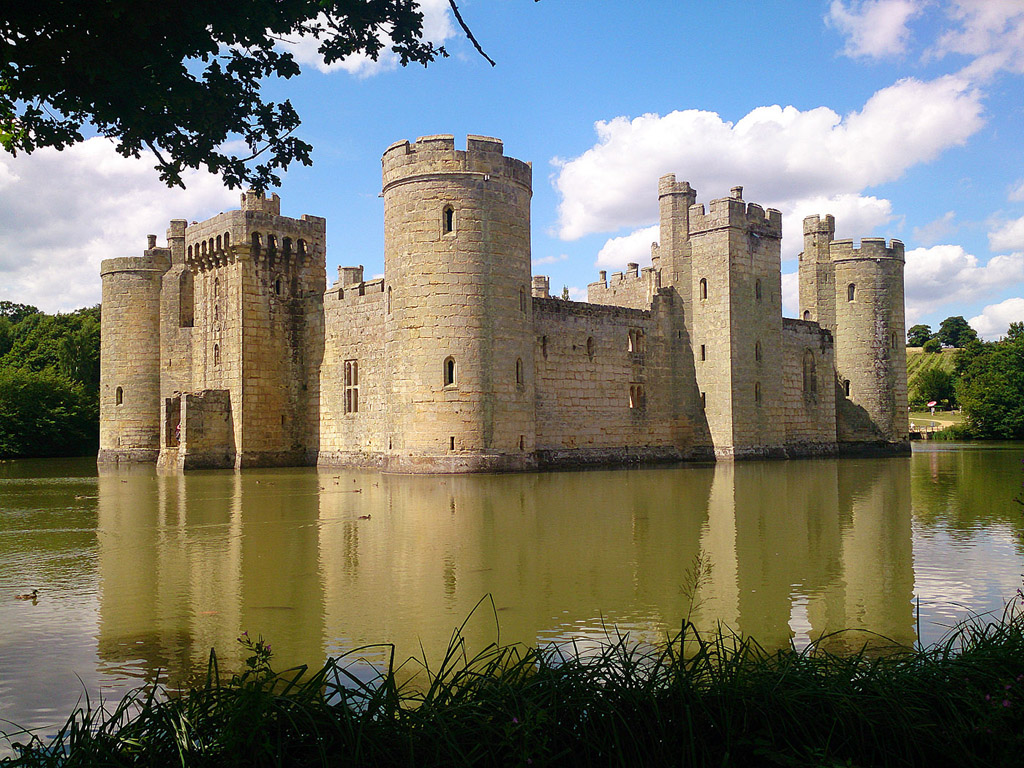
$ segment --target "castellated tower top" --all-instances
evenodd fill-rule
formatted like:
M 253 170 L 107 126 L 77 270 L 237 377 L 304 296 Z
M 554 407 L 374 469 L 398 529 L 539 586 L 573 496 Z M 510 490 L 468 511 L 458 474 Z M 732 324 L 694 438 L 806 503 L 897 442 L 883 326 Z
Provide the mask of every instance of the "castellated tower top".
M 706 210 L 704 204 L 697 204 L 690 207 L 690 230 L 691 234 L 719 229 L 735 227 L 752 231 L 763 236 L 782 237 L 782 215 L 780 211 L 770 208 L 766 210 L 756 203 L 746 203 L 742 198 L 742 187 L 732 187 L 729 197 L 712 200 Z
M 832 241 L 835 230 L 835 219 L 833 215 L 829 214 L 822 218 L 818 215 L 813 215 L 805 217 L 803 221 L 803 232 L 805 235 L 818 234 L 828 234 L 826 242 Z
M 831 258 L 833 262 L 853 260 L 870 260 L 891 259 L 905 262 L 905 246 L 900 240 L 892 239 L 888 247 L 884 238 L 862 238 L 860 248 L 854 248 L 852 239 L 836 240 L 831 243 Z
M 280 216 L 280 198 L 276 193 L 268 197 L 250 190 L 247 190 L 241 194 L 241 211 L 257 211 Z
M 433 175 L 459 174 L 478 177 L 485 182 L 492 174 L 520 184 L 532 192 L 532 164 L 503 155 L 503 143 L 500 139 L 473 135 L 467 136 L 467 150 L 455 150 L 454 135 L 444 134 L 420 137 L 413 144 L 406 140 L 394 143 L 386 150 L 382 159 L 384 191 L 397 183 L 426 179 Z

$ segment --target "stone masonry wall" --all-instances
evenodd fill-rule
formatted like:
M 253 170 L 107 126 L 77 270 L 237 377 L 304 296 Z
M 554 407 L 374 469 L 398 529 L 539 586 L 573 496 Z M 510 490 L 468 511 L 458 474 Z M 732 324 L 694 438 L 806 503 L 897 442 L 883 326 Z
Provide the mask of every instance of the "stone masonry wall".
M 612 274 L 610 280 L 606 278 L 606 272 L 601 272 L 601 279 L 588 285 L 588 302 L 595 304 L 628 307 L 636 309 L 649 309 L 654 295 L 660 286 L 659 274 L 654 267 L 647 267 L 640 271 L 638 264 L 630 263 L 625 273 L 618 272 Z
M 785 439 L 787 455 L 827 454 L 836 450 L 836 429 L 834 351 L 831 335 L 812 322 L 787 318 L 783 320 L 783 353 L 784 365 L 783 378 Z

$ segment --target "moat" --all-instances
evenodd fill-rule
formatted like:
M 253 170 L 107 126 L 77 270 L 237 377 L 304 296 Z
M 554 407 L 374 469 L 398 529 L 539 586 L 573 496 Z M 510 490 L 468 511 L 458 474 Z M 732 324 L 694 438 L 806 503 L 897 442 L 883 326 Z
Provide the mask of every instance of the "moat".
M 84 693 L 109 699 L 156 676 L 178 682 L 202 673 L 212 645 L 228 670 L 241 661 L 236 638 L 244 630 L 271 640 L 278 665 L 310 663 L 372 643 L 396 642 L 399 658 L 419 654 L 419 642 L 434 661 L 485 594 L 494 599 L 471 616 L 464 630 L 472 649 L 494 641 L 539 644 L 571 637 L 597 643 L 617 629 L 640 641 L 658 641 L 677 627 L 691 605 L 698 626 L 726 625 L 776 647 L 841 629 L 871 630 L 903 643 L 932 642 L 967 612 L 998 611 L 1019 585 L 1024 567 L 1021 444 L 951 445 L 936 443 L 899 458 L 750 462 L 634 470 L 430 477 L 303 469 L 158 475 L 150 469 L 98 475 L 92 460 L 6 462 L 0 471 L 0 719 L 40 728 L 63 721 Z M 700 552 L 711 570 L 694 593 L 693 567 Z M 854 632 L 832 642 L 859 646 L 867 635 Z M 384 659 L 384 648 L 361 651 L 371 662 Z M 13 599 L 37 587 L 37 602 Z

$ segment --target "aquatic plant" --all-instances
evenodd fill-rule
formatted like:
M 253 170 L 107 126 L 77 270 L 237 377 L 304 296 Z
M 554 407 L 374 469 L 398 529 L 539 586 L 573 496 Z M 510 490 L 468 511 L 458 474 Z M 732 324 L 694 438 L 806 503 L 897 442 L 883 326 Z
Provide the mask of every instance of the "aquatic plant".
M 274 672 L 270 646 L 262 639 L 240 638 L 252 653 L 244 670 L 223 681 L 212 652 L 204 683 L 174 694 L 155 686 L 126 698 L 111 709 L 85 702 L 51 738 L 29 737 L 4 766 L 182 765 L 189 766 L 521 766 L 666 765 L 873 766 L 1014 765 L 1024 747 L 1024 613 L 1014 604 L 1000 617 L 977 617 L 957 627 L 942 643 L 923 649 L 883 647 L 882 638 L 866 635 L 861 651 L 845 655 L 826 650 L 835 636 L 826 636 L 802 650 L 770 651 L 725 629 L 704 635 L 688 622 L 661 646 L 644 645 L 612 633 L 598 653 L 567 643 L 538 648 L 494 644 L 471 656 L 459 630 L 436 667 L 423 658 L 396 666 L 392 647 L 389 663 L 368 681 L 348 665 L 368 649 L 329 661 L 314 673 L 304 667 Z

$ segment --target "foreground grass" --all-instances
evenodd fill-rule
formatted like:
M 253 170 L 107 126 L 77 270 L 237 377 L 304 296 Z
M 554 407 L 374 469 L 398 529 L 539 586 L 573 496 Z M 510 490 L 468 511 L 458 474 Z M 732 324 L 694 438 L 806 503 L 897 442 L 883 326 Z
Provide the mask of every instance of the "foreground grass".
M 315 674 L 299 668 L 278 674 L 271 669 L 269 648 L 254 641 L 248 671 L 221 682 L 213 655 L 206 683 L 183 693 L 140 692 L 113 709 L 87 707 L 75 712 L 54 738 L 28 738 L 3 765 L 34 766 L 320 766 L 667 766 L 998 766 L 1019 764 L 1024 746 L 1024 617 L 1013 607 L 999 620 L 977 620 L 959 627 L 942 644 L 926 649 L 877 649 L 839 656 L 813 646 L 805 651 L 768 652 L 754 642 L 725 633 L 706 638 L 690 626 L 657 650 L 614 638 L 598 655 L 579 655 L 571 644 L 543 650 L 493 646 L 471 659 L 457 633 L 440 668 L 425 670 L 419 685 L 402 687 L 394 663 L 374 681 L 362 682 L 345 669 L 345 660 L 331 660 Z

